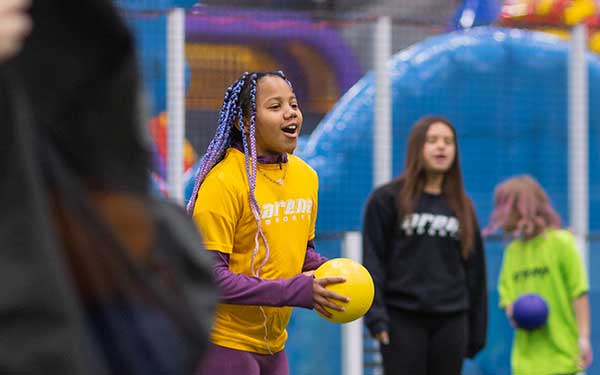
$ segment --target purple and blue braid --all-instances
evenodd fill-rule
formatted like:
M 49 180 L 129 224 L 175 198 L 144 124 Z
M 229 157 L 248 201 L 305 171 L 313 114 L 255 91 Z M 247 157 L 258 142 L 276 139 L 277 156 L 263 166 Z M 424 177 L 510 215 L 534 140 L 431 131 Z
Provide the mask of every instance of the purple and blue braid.
M 242 118 L 242 112 L 239 103 L 239 97 L 248 75 L 246 71 L 234 84 L 227 89 L 224 98 L 224 102 L 219 114 L 218 126 L 215 135 L 209 144 L 207 151 L 202 160 L 195 182 L 193 191 L 187 206 L 188 213 L 192 213 L 200 186 L 210 171 L 223 157 L 227 148 L 231 145 L 231 127 L 237 117 Z
M 248 177 L 250 190 L 249 199 L 249 203 L 257 225 L 257 232 L 255 238 L 255 247 L 252 254 L 251 261 L 251 270 L 253 275 L 259 276 L 260 271 L 270 256 L 270 249 L 268 243 L 261 226 L 260 213 L 260 209 L 257 201 L 255 195 L 257 168 L 257 159 L 255 134 L 256 130 L 256 97 L 257 75 L 255 72 L 250 78 L 251 82 L 250 91 L 250 109 L 249 132 L 249 137 L 242 131 L 242 138 L 244 150 L 246 157 L 246 173 Z M 259 236 L 265 246 L 266 253 L 263 262 L 255 269 L 255 259 L 258 253 L 259 247 Z

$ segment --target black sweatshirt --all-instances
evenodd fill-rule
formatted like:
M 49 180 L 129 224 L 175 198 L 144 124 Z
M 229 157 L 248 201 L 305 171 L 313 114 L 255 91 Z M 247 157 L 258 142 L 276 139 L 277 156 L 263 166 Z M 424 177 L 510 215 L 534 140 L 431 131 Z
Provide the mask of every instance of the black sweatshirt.
M 461 255 L 461 245 L 458 232 L 460 225 L 444 196 L 422 193 L 415 207 L 414 213 L 401 217 L 398 212 L 398 197 L 401 184 L 397 179 L 378 188 L 371 194 L 366 207 L 363 225 L 363 256 L 364 264 L 371 274 L 375 284 L 375 299 L 371 308 L 365 317 L 365 322 L 372 334 L 389 330 L 387 309 L 392 308 L 435 315 L 467 311 L 469 316 L 469 340 L 468 357 L 474 356 L 485 344 L 487 325 L 487 297 L 485 261 L 479 228 L 476 223 L 473 250 L 466 261 Z

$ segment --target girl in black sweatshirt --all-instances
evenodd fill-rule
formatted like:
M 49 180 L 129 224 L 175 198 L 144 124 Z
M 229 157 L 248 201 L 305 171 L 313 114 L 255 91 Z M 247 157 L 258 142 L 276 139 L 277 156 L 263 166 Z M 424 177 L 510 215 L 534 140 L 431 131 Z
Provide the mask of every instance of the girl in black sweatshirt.
M 479 229 L 472 205 L 464 190 L 455 129 L 446 118 L 426 115 L 413 126 L 409 136 L 405 169 L 400 177 L 378 188 L 371 194 L 366 207 L 363 228 L 363 252 L 364 264 L 371 274 L 375 283 L 375 301 L 364 319 L 370 331 L 379 342 L 386 375 L 402 374 L 419 375 L 460 375 L 464 357 L 472 357 L 484 347 L 487 327 L 487 297 L 485 260 Z

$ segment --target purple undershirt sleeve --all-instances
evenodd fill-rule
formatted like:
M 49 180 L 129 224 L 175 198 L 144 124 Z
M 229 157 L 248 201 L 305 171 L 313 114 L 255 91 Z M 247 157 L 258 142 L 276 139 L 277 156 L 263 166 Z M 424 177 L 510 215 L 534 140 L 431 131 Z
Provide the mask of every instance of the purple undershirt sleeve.
M 328 261 L 328 258 L 322 256 L 315 251 L 314 240 L 309 240 L 307 244 L 306 254 L 302 270 L 302 272 L 314 270 L 327 261 Z
M 249 305 L 278 306 L 295 306 L 313 309 L 312 292 L 313 278 L 304 274 L 300 274 L 289 279 L 262 279 L 257 277 L 234 273 L 229 270 L 229 254 L 214 251 L 214 261 L 213 270 L 215 282 L 220 290 L 220 299 L 222 303 Z

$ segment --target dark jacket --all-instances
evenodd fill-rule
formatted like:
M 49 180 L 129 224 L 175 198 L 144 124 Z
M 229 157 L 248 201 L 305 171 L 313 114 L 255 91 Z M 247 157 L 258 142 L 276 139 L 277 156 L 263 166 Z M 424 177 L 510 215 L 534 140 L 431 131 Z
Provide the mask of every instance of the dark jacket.
M 391 308 L 430 314 L 448 314 L 468 310 L 470 325 L 468 356 L 472 356 L 480 350 L 485 343 L 487 324 L 487 294 L 485 260 L 479 228 L 475 228 L 475 245 L 468 259 L 462 258 L 459 234 L 460 225 L 444 196 L 422 193 L 412 214 L 402 217 L 398 213 L 398 196 L 401 184 L 397 179 L 373 191 L 369 199 L 365 211 L 363 227 L 363 262 L 373 277 L 375 284 L 375 299 L 372 307 L 365 317 L 365 321 L 372 334 L 388 330 L 389 316 L 386 309 Z

